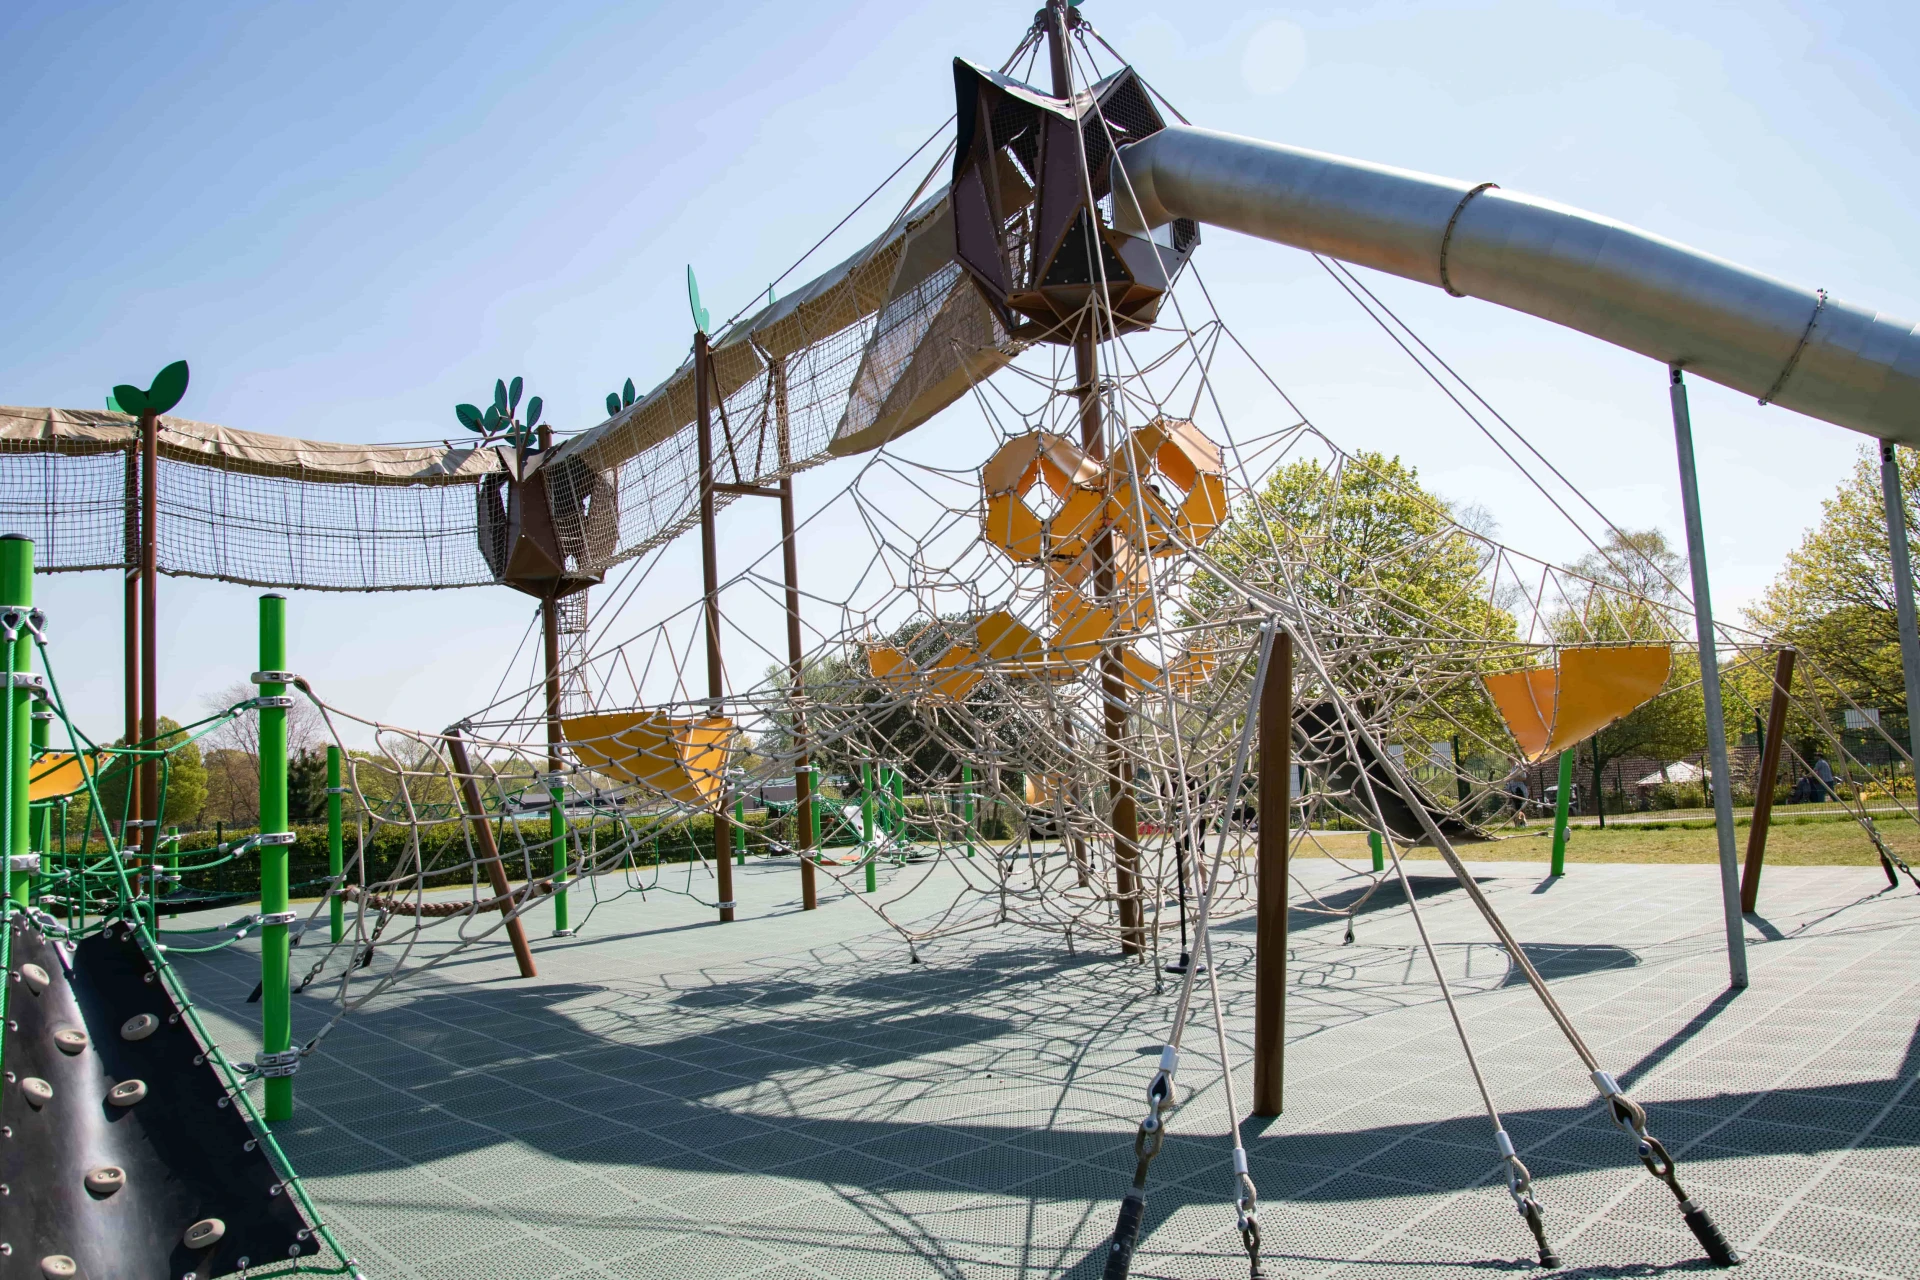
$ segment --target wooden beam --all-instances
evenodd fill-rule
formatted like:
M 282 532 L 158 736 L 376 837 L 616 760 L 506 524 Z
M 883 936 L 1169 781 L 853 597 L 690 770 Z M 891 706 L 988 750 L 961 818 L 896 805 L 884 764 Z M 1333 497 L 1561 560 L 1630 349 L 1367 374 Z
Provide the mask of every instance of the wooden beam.
M 491 822 L 481 802 L 470 761 L 460 730 L 456 728 L 447 731 L 446 738 L 452 763 L 458 775 L 465 809 L 482 856 L 482 861 L 506 922 L 507 932 L 522 978 L 534 978 L 537 972 L 521 920 L 513 911 L 512 888 L 501 861 Z M 528 897 L 533 892 L 529 884 Z
M 1777 655 L 1769 715 L 1766 728 L 1741 887 L 1741 907 L 1743 912 L 1755 912 L 1760 878 L 1769 831 L 1774 789 L 1782 750 L 1796 650 L 1784 647 Z
M 1292 638 L 1283 630 L 1276 640 L 1260 695 L 1259 710 L 1258 840 L 1257 849 L 1258 881 L 1255 982 L 1254 1115 L 1275 1116 L 1283 1112 L 1290 857 L 1292 677 Z M 1227 798 L 1229 816 L 1236 798 Z

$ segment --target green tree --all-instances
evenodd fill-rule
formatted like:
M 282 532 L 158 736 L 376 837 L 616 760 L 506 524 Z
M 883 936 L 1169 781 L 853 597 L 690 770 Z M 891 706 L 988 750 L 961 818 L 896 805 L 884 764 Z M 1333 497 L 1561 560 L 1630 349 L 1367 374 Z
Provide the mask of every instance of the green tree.
M 1490 581 L 1491 549 L 1482 512 L 1457 509 L 1421 484 L 1416 468 L 1376 452 L 1363 452 L 1329 466 L 1308 458 L 1281 467 L 1252 499 L 1239 505 L 1204 549 L 1207 557 L 1238 580 L 1300 601 L 1336 639 L 1365 641 L 1327 646 L 1338 665 L 1332 674 L 1346 689 L 1396 700 L 1388 709 L 1396 737 L 1427 741 L 1468 736 L 1464 751 L 1506 756 L 1509 739 L 1477 676 L 1518 663 L 1517 624 Z M 1202 572 L 1193 583 L 1184 622 L 1192 624 L 1242 611 L 1233 583 Z
M 1548 622 L 1551 635 L 1562 644 L 1636 642 L 1667 645 L 1680 638 L 1675 619 L 1687 604 L 1676 588 L 1687 575 L 1687 559 L 1673 549 L 1659 530 L 1614 531 L 1599 549 L 1568 567 L 1583 580 L 1584 593 Z M 1608 763 L 1627 756 L 1641 756 L 1669 762 L 1699 750 L 1705 746 L 1705 718 L 1697 655 L 1683 648 L 1676 651 L 1667 683 L 1660 694 L 1590 737 L 1582 746 L 1591 773 L 1594 809 L 1603 827 L 1606 817 L 1603 772 Z
M 188 740 L 178 722 L 167 716 L 158 720 L 161 745 L 170 749 L 163 766 L 164 812 L 161 819 L 163 825 L 198 825 L 207 806 L 208 774 L 199 744 Z M 122 756 L 102 770 L 97 785 L 108 821 L 116 831 L 127 811 L 128 781 L 131 774 L 137 787 L 137 766 L 130 769 Z M 85 821 L 80 806 L 75 805 L 74 822 Z M 113 746 L 124 746 L 124 740 L 117 739 Z
M 1821 518 L 1790 554 L 1769 590 L 1744 613 L 1751 627 L 1802 652 L 1802 666 L 1824 678 L 1845 698 L 1900 722 L 1894 733 L 1904 732 L 1905 706 L 1892 562 L 1876 449 L 1864 447 L 1851 475 L 1823 505 Z M 1920 460 L 1912 450 L 1897 450 L 1909 529 L 1916 527 L 1915 487 L 1920 484 Z
M 218 821 L 230 826 L 250 826 L 258 822 L 258 770 L 256 757 L 236 748 L 215 746 L 204 754 L 208 779 L 208 794 L 205 815 L 206 821 Z
M 328 797 L 326 777 L 326 756 L 324 750 L 309 750 L 294 754 L 288 761 L 287 780 L 289 822 L 296 824 L 320 823 L 326 821 L 326 802 Z

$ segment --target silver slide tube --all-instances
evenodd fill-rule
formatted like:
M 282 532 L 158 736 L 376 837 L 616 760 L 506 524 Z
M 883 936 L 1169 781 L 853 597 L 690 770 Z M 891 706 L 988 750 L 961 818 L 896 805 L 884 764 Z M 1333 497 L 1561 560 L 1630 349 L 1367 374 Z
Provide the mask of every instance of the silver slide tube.
M 1913 324 L 1832 299 L 1822 291 L 1797 287 L 1611 219 L 1515 192 L 1198 128 L 1174 126 L 1118 150 L 1114 180 L 1118 228 L 1138 233 L 1183 217 L 1390 273 L 1541 317 L 1786 408 L 1880 438 L 1920 447 L 1920 333 Z

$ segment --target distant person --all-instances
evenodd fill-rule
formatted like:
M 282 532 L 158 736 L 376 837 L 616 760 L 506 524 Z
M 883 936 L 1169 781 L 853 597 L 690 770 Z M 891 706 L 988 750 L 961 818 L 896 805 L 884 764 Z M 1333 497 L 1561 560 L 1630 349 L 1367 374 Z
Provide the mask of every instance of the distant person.
M 1815 799 L 1823 801 L 1836 799 L 1835 776 L 1830 762 L 1823 756 L 1816 759 L 1812 768 L 1819 784 L 1815 791 Z
M 1512 809 L 1512 822 L 1516 825 L 1526 825 L 1525 809 L 1528 798 L 1528 789 L 1523 770 L 1516 769 L 1510 776 L 1505 785 L 1505 791 L 1511 803 Z

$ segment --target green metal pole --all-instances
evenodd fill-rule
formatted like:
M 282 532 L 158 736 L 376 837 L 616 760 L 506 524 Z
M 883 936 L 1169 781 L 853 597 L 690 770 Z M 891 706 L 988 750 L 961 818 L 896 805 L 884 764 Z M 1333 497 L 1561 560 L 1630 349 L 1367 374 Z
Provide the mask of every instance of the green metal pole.
M 554 937 L 571 936 L 568 896 L 567 889 L 560 887 L 568 872 L 567 829 L 564 807 L 564 785 L 557 782 L 549 788 L 549 838 L 552 850 L 551 869 L 555 889 L 552 895 L 554 911 Z
M 963 762 L 961 768 L 962 778 L 963 820 L 966 849 L 966 856 L 970 858 L 974 856 L 974 837 L 975 805 L 973 790 L 973 772 L 970 764 Z
M 865 864 L 865 892 L 870 894 L 877 891 L 877 873 L 873 846 L 875 819 L 872 769 L 868 762 L 861 762 L 861 803 L 863 860 Z
M 1550 875 L 1555 877 L 1562 876 L 1565 871 L 1565 852 L 1567 843 L 1569 806 L 1574 762 L 1574 751 L 1568 750 L 1561 753 L 1559 761 L 1559 777 L 1556 797 L 1555 820 L 1552 842 Z
M 59 801 L 50 799 L 42 803 L 34 816 L 31 848 L 39 854 L 40 880 L 38 886 L 43 893 L 47 878 L 53 869 L 52 854 L 53 839 L 52 830 L 54 810 Z M 36 762 L 49 749 L 53 711 L 43 707 L 32 711 L 31 758 Z
M 34 546 L 30 539 L 12 533 L 0 538 L 0 606 L 20 610 L 15 641 L 7 647 L 9 712 L 5 739 L 7 772 L 5 842 L 0 851 L 5 856 L 8 896 L 23 908 L 29 901 L 33 874 L 23 866 L 15 869 L 13 857 L 30 853 L 30 782 L 33 692 L 13 677 L 32 670 L 33 641 L 23 614 L 33 603 Z
M 900 770 L 890 770 L 893 817 L 893 833 L 897 841 L 906 844 L 908 828 L 907 813 L 904 798 L 904 773 Z
M 1380 832 L 1370 831 L 1368 835 L 1368 841 L 1371 854 L 1372 870 L 1377 873 L 1384 871 L 1385 867 L 1384 842 Z
M 820 774 L 817 766 L 808 766 L 810 800 L 807 805 L 809 829 L 811 837 L 811 856 L 817 861 L 821 855 L 822 839 L 821 807 L 818 798 L 820 794 Z
M 288 843 L 266 843 L 272 835 L 288 832 L 286 708 L 261 705 L 259 712 L 260 901 L 262 917 L 263 1055 L 285 1054 L 291 1047 L 289 921 L 273 918 L 289 912 Z M 276 592 L 261 596 L 259 611 L 259 660 L 261 674 L 286 672 L 286 598 Z M 265 1118 L 269 1123 L 292 1119 L 293 1083 L 291 1076 L 269 1076 L 265 1081 Z M 262 698 L 285 697 L 286 684 L 279 681 L 263 681 L 258 686 Z
M 337 944 L 344 938 L 344 852 L 342 759 L 338 745 L 327 746 L 327 804 L 328 870 L 331 890 L 330 911 L 330 941 Z
M 735 806 L 735 819 L 732 832 L 732 839 L 736 865 L 744 866 L 746 862 L 746 845 L 744 796 L 737 796 Z

